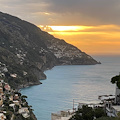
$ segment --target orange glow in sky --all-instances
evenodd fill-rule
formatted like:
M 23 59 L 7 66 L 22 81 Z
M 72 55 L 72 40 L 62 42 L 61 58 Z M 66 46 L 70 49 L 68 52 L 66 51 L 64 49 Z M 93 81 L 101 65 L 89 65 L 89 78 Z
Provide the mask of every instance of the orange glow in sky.
M 89 28 L 93 28 L 92 27 L 84 26 L 50 26 L 48 27 L 52 28 L 53 31 L 75 31 L 84 30 Z
M 67 42 L 76 46 L 81 50 L 89 54 L 94 55 L 120 55 L 120 26 L 113 25 L 109 25 L 93 26 L 44 26 L 40 25 L 39 27 L 43 30 L 46 31 L 51 34 L 58 38 L 63 39 Z

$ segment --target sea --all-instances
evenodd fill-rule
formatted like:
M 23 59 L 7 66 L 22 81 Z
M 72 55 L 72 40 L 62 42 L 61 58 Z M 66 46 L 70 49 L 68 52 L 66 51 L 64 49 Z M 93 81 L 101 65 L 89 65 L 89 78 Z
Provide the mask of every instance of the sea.
M 62 110 L 72 109 L 73 107 L 73 99 L 76 107 L 79 103 L 95 103 L 99 102 L 98 97 L 100 95 L 114 95 L 115 93 L 115 85 L 110 82 L 112 77 L 116 75 L 119 75 L 120 69 L 120 56 L 93 56 L 96 60 L 101 62 L 103 64 L 91 65 L 72 65 L 56 66 L 50 70 L 45 71 L 46 76 L 47 74 L 47 79 L 41 81 L 43 84 L 30 87 L 22 89 L 21 93 L 28 96 L 27 100 L 30 106 L 31 104 L 33 109 L 35 110 L 33 111 L 36 116 L 38 120 L 51 120 L 51 113 L 55 113 Z

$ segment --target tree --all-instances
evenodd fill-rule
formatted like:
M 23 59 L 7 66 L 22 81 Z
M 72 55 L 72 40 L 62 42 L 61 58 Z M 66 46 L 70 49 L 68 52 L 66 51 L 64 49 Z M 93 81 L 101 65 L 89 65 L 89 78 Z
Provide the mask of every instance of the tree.
M 87 105 L 83 105 L 81 109 L 78 109 L 78 111 L 76 111 L 74 116 L 73 116 L 68 120 L 92 120 L 95 118 L 93 117 L 99 118 L 107 115 L 105 113 L 103 109 L 103 108 L 98 107 L 96 108 L 88 107 Z
M 85 105 L 85 106 L 82 107 L 83 112 L 82 110 L 82 116 L 84 120 L 93 120 L 94 116 L 94 112 L 92 108 Z
M 101 117 L 97 119 L 95 120 L 120 120 L 119 118 L 109 117 Z
M 22 99 L 26 99 L 28 97 L 24 95 L 21 96 Z
M 104 109 L 99 107 L 94 109 L 95 117 L 98 118 L 102 116 L 106 116 L 105 112 L 102 110 Z
M 19 105 L 15 105 L 15 112 L 18 112 L 19 108 Z
M 117 75 L 111 78 L 112 85 L 113 84 L 115 84 L 115 82 L 117 86 L 120 90 L 120 75 Z
M 14 112 L 9 111 L 8 110 L 5 114 L 7 118 L 7 120 L 10 120 L 13 113 Z
M 23 95 L 21 97 L 22 102 L 26 102 L 26 100 L 27 96 Z

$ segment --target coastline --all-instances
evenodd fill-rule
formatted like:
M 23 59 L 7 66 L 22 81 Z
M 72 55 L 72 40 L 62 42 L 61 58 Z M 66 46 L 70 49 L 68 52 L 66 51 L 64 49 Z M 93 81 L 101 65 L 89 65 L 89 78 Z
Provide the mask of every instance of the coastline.
M 106 73 L 104 71 L 108 70 L 107 69 L 106 65 L 108 65 L 108 64 L 104 64 L 110 59 L 106 59 L 106 62 L 100 59 L 103 64 L 99 65 L 92 65 L 94 66 L 88 65 L 87 66 L 81 65 L 77 65 L 79 66 L 74 65 L 70 65 L 56 66 L 50 70 L 45 70 L 44 74 L 45 73 L 47 77 L 47 80 L 40 81 L 44 84 L 40 86 L 39 85 L 34 87 L 27 88 L 22 91 L 22 93 L 27 95 L 29 98 L 29 102 L 33 107 L 35 111 L 34 112 L 37 118 L 39 119 L 50 120 L 50 114 L 60 110 L 63 110 L 71 108 L 72 104 L 71 102 L 74 98 L 77 99 L 75 102 L 92 101 L 96 101 L 98 97 L 98 95 L 100 95 L 98 91 L 101 89 L 101 86 L 105 86 L 109 84 L 109 80 L 108 82 L 104 79 L 106 79 L 110 76 L 108 74 L 110 70 Z M 107 89 L 107 87 L 103 87 L 106 88 L 107 90 L 105 90 L 101 93 L 105 94 L 110 92 L 112 88 L 109 90 L 109 88 Z M 46 112 L 44 115 L 43 110 L 46 110 Z M 111 68 L 110 66 L 113 64 L 109 63 L 109 66 Z M 37 93 L 33 95 L 35 96 L 30 96 L 34 93 Z M 94 95 L 90 94 L 91 92 L 91 90 Z M 104 66 L 106 69 L 102 70 Z M 69 74 L 70 72 L 70 77 L 68 80 Z M 41 108 L 40 112 L 37 111 Z M 32 99 L 37 98 L 34 100 Z M 100 75 L 104 74 L 103 75 L 103 76 Z M 104 83 L 104 84 L 101 83 L 105 82 Z M 89 85 L 89 86 L 86 85 L 90 84 Z M 112 86 L 111 83 L 110 86 Z M 95 89 L 92 88 L 96 87 L 95 88 Z M 87 90 L 87 91 L 84 90 L 88 89 Z M 77 91 L 77 92 L 74 91 L 78 90 Z M 52 107 L 53 105 L 54 107 L 54 108 Z M 67 85 L 68 87 L 65 86 Z M 97 82 L 97 86 L 96 84 Z M 38 104 L 37 102 L 38 100 Z
M 39 85 L 43 84 L 39 81 L 35 83 L 30 82 L 29 84 L 20 85 L 17 89 L 18 90 L 32 86 Z
M 60 64 L 62 65 L 58 64 L 60 65 L 56 65 L 49 68 L 44 69 L 43 73 L 45 76 L 46 77 L 40 76 L 40 80 L 39 78 L 38 81 L 33 83 L 34 82 L 30 82 L 26 84 L 22 85 L 21 85 L 17 88 L 18 90 L 24 88 L 25 88 L 36 85 L 41 85 L 42 84 L 41 80 L 46 80 L 47 78 L 46 74 L 44 72 L 48 70 L 50 70 L 55 67 L 58 66 L 63 66 L 68 65 L 66 64 Z M 81 64 L 81 66 L 86 65 L 90 65 L 90 66 L 94 65 L 98 65 L 103 63 L 99 62 L 96 64 Z M 67 64 L 70 65 L 71 67 L 72 64 Z M 77 64 L 76 63 L 76 65 L 77 65 Z

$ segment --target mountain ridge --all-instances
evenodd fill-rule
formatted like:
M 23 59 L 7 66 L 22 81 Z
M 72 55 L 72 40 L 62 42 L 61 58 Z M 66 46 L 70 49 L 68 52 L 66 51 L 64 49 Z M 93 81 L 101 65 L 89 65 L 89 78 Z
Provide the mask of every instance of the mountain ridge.
M 8 70 L 3 72 L 4 75 L 1 77 L 6 77 L 8 81 L 9 84 L 14 88 L 20 88 L 36 84 L 41 84 L 39 80 L 42 79 L 46 79 L 46 75 L 44 73 L 45 70 L 50 69 L 55 66 L 58 65 L 90 65 L 101 64 L 95 60 L 90 56 L 80 50 L 76 47 L 72 45 L 67 43 L 63 40 L 56 38 L 52 35 L 48 34 L 48 33 L 43 31 L 35 25 L 20 19 L 11 15 L 0 12 L 0 62 L 5 65 L 4 70 L 5 68 Z M 14 77 L 12 76 L 10 75 L 14 75 Z

